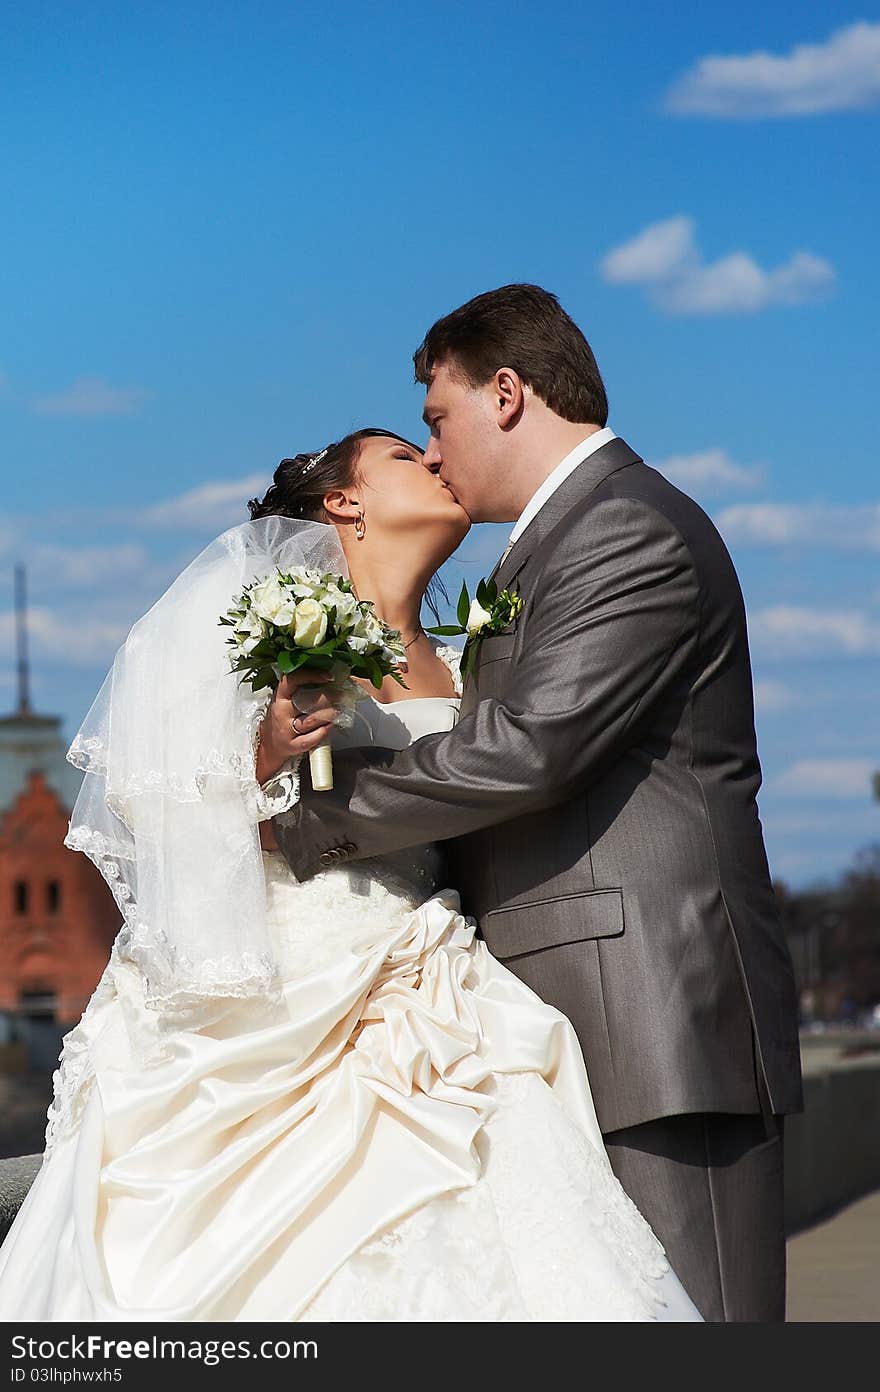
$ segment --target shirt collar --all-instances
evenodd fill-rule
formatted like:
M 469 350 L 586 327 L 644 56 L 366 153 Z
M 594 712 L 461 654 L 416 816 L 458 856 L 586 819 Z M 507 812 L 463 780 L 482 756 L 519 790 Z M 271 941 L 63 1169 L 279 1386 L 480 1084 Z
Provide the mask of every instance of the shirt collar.
M 615 432 L 606 426 L 579 442 L 552 471 L 532 496 L 514 526 L 510 536 L 510 544 L 516 541 L 552 495 L 579 464 L 604 445 L 616 438 Z

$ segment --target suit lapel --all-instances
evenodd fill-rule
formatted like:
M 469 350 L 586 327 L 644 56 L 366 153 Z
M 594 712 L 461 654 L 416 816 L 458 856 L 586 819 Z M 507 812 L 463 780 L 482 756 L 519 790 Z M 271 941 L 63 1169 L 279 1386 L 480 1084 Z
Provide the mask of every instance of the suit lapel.
M 582 504 L 593 490 L 610 474 L 631 464 L 643 461 L 621 438 L 616 437 L 582 461 L 546 502 L 510 550 L 497 564 L 490 578 L 495 580 L 500 590 L 508 586 L 540 544 L 553 528 L 568 512 Z
M 560 520 L 571 510 L 582 507 L 591 492 L 609 475 L 629 465 L 644 462 L 620 437 L 616 437 L 582 461 L 546 502 L 517 541 L 499 561 L 489 578 L 495 580 L 499 591 L 510 586 L 531 556 Z M 463 681 L 463 695 L 472 696 L 470 673 Z M 479 653 L 475 664 L 479 670 Z M 464 701 L 461 710 L 466 713 Z M 468 699 L 467 708 L 472 704 Z

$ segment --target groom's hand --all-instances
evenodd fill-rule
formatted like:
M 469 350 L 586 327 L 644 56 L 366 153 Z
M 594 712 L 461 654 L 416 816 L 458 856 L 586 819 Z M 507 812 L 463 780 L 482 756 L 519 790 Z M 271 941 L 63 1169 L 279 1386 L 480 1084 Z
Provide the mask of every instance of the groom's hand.
M 260 738 L 256 763 L 256 778 L 262 785 L 277 772 L 290 757 L 306 755 L 325 739 L 339 712 L 333 698 L 338 696 L 329 673 L 315 669 L 302 668 L 281 678 L 260 727 Z M 296 704 L 296 692 L 305 685 L 312 686 L 327 685 L 327 692 L 309 700 L 309 714 L 304 714 Z

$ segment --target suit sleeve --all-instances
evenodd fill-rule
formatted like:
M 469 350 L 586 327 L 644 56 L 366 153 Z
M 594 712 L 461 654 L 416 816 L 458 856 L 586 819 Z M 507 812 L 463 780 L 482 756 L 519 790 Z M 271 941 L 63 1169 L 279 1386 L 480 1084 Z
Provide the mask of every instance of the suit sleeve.
M 531 560 L 544 560 L 540 579 L 522 614 L 521 656 L 509 663 L 509 680 L 502 698 L 484 698 L 452 731 L 422 738 L 403 752 L 373 749 L 344 751 L 334 755 L 334 792 L 315 794 L 304 786 L 300 803 L 275 821 L 277 843 L 300 881 L 322 869 L 318 856 L 338 846 L 345 857 L 358 859 L 461 835 L 568 799 L 600 775 L 631 743 L 686 667 L 698 640 L 699 590 L 692 558 L 681 536 L 663 515 L 640 500 L 615 498 L 599 503 L 585 515 L 564 521 Z

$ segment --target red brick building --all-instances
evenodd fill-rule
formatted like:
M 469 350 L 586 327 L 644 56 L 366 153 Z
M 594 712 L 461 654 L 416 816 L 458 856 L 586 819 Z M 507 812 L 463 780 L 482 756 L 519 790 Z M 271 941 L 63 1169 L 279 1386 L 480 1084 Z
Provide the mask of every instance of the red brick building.
M 19 697 L 17 713 L 0 719 L 0 1066 L 20 1067 L 23 1041 L 27 1060 L 34 1069 L 54 1069 L 62 1035 L 78 1020 L 103 970 L 122 919 L 107 885 L 86 857 L 63 846 L 71 809 L 79 787 L 80 773 L 68 763 L 59 718 L 35 714 L 30 707 L 22 611 L 19 630 Z
M 107 885 L 84 855 L 63 846 L 70 813 L 40 771 L 30 772 L 26 785 L 0 821 L 0 1012 L 17 1025 L 28 1046 L 34 1066 L 50 1066 L 58 1038 L 79 1018 L 104 968 L 121 918 Z

